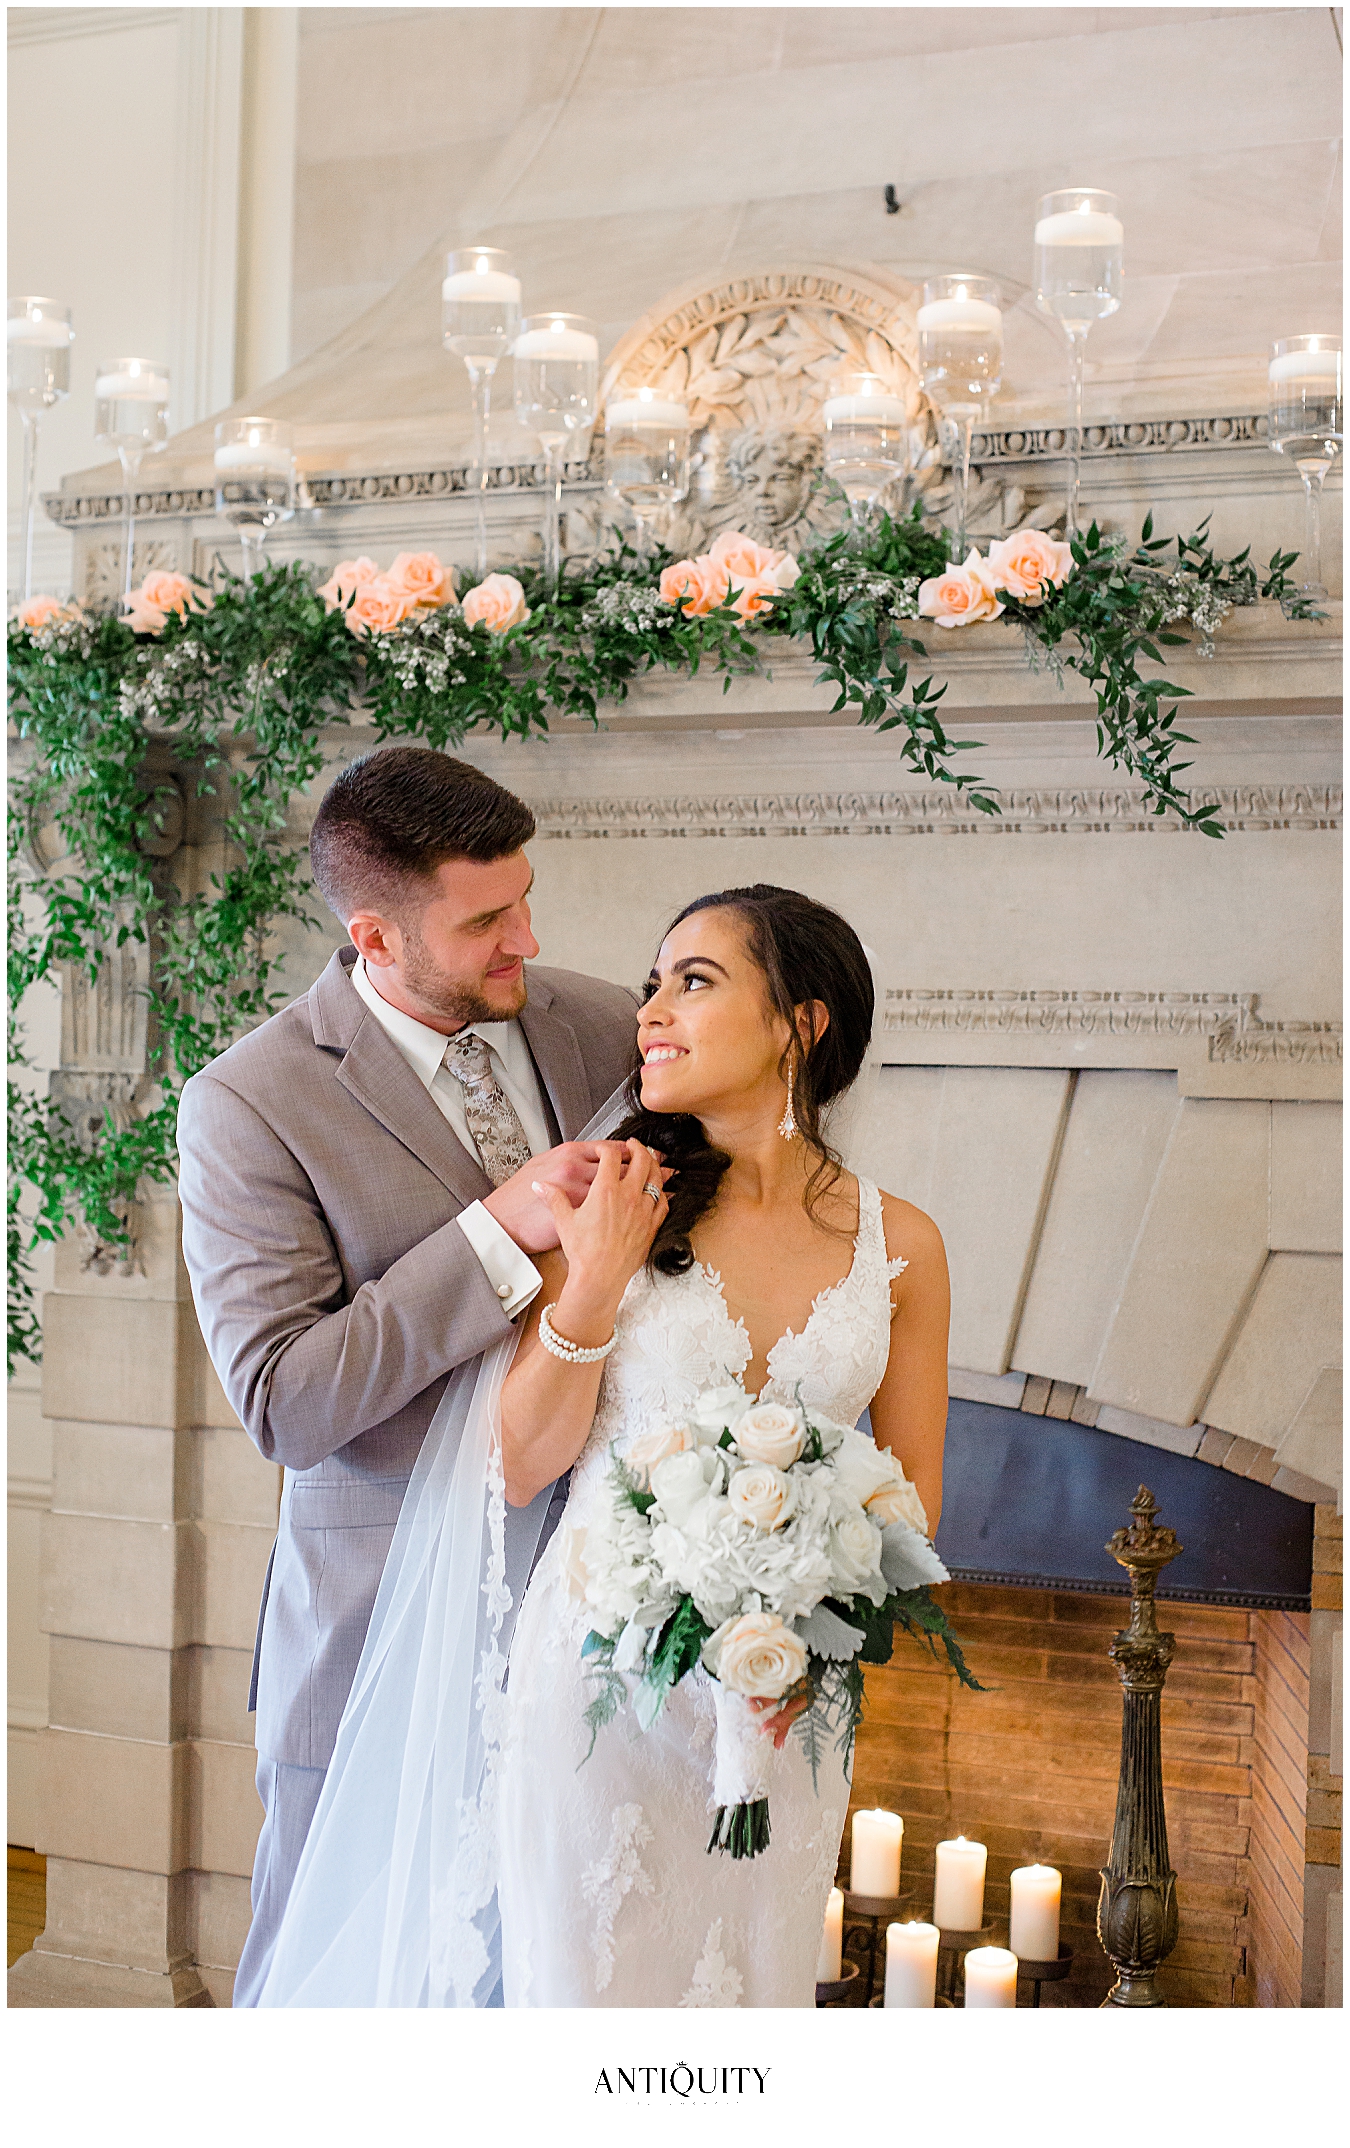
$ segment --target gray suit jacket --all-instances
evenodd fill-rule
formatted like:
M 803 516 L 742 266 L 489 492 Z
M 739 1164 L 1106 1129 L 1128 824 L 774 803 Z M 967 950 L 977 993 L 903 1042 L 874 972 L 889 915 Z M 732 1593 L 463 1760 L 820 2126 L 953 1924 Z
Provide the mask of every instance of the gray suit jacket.
M 264 1456 L 286 1465 L 278 1537 L 264 1595 L 257 1683 L 257 1743 L 270 1758 L 297 1766 L 326 1767 L 359 1656 L 405 1486 L 450 1371 L 499 1342 L 511 1328 L 476 1256 L 453 1219 L 492 1185 L 349 981 L 354 949 L 337 952 L 312 989 L 187 1082 L 178 1119 L 184 1251 L 202 1334 L 230 1403 Z M 618 986 L 561 971 L 531 968 L 521 1023 L 561 1138 L 574 1138 L 629 1073 L 635 1037 L 634 1000 Z

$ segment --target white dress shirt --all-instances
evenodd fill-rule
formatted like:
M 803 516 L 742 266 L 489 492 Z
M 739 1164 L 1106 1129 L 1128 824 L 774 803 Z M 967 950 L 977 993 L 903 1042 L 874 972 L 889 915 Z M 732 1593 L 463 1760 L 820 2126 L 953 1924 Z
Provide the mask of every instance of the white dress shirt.
M 353 987 L 432 1097 L 463 1147 L 474 1157 L 479 1153 L 469 1131 L 464 1087 L 442 1063 L 450 1038 L 389 1004 L 378 992 L 359 956 L 351 972 Z M 553 1146 L 537 1075 L 524 1034 L 515 1020 L 470 1024 L 456 1036 L 476 1035 L 487 1045 L 492 1072 L 516 1111 L 533 1155 Z M 543 1285 L 539 1271 L 482 1202 L 474 1202 L 456 1219 L 478 1258 L 510 1319 L 526 1308 Z

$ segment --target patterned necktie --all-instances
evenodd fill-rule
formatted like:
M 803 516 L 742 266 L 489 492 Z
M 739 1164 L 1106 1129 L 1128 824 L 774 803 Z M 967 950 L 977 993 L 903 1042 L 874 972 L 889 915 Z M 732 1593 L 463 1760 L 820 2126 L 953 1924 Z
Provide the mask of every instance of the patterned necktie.
M 464 1088 L 468 1129 L 488 1178 L 498 1187 L 528 1163 L 533 1153 L 519 1116 L 491 1070 L 488 1045 L 476 1035 L 469 1033 L 451 1040 L 444 1055 L 444 1067 Z

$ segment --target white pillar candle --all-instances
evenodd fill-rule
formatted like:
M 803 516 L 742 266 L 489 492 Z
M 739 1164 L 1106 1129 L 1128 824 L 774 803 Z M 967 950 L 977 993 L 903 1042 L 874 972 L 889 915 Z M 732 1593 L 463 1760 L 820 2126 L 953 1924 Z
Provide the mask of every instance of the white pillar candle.
M 933 1921 L 944 1930 L 977 1931 L 982 1925 L 987 1853 L 985 1845 L 960 1837 L 937 1844 L 936 1855 Z
M 972 1949 L 964 1956 L 965 2008 L 1015 2008 L 1018 1957 L 1011 1951 L 995 1947 Z
M 1288 382 L 1335 384 L 1340 377 L 1342 353 L 1335 349 L 1312 349 L 1287 353 L 1272 360 L 1269 367 L 1269 380 L 1272 385 Z
M 24 316 L 7 320 L 7 342 L 22 343 L 44 348 L 64 348 L 73 340 L 73 332 L 69 324 L 57 320 Z
M 885 2007 L 935 2007 L 936 1973 L 940 1933 L 935 1925 L 923 1922 L 891 1923 L 887 1929 L 887 1954 L 884 1999 Z
M 900 398 L 888 395 L 853 394 L 828 398 L 823 407 L 823 414 L 826 425 L 841 423 L 870 423 L 880 426 L 901 427 L 905 422 L 905 406 Z
M 999 307 L 987 301 L 952 297 L 928 302 L 918 309 L 917 324 L 921 332 L 948 331 L 1001 334 L 1002 314 Z
M 637 398 L 626 398 L 609 403 L 606 407 L 606 420 L 608 428 L 624 425 L 650 424 L 676 429 L 688 429 L 690 423 L 688 406 L 681 402 L 657 398 L 641 390 Z
M 903 1830 L 903 1820 L 899 1815 L 880 1809 L 855 1812 L 852 1824 L 850 1886 L 852 1892 L 873 1897 L 894 1897 L 899 1891 Z
M 445 277 L 442 284 L 442 300 L 458 302 L 481 302 L 499 305 L 520 303 L 521 285 L 519 279 L 505 272 L 485 268 L 456 272 Z
M 157 402 L 167 400 L 170 385 L 166 376 L 149 372 L 134 373 L 120 372 L 100 375 L 95 379 L 94 390 L 95 398 L 102 400 L 141 400 Z
M 1019 1959 L 1050 1962 L 1058 1959 L 1061 1900 L 1061 1876 L 1058 1870 L 1038 1864 L 1014 1870 L 1011 1875 L 1010 1949 Z
M 598 338 L 583 331 L 561 327 L 530 330 L 519 335 L 511 349 L 515 358 L 539 360 L 556 359 L 572 362 L 589 362 L 598 360 Z
M 842 1891 L 836 1887 L 832 1889 L 827 1906 L 816 1970 L 816 1982 L 839 1982 L 842 1972 L 842 1930 L 844 1899 Z
M 1106 248 L 1123 244 L 1124 234 L 1123 224 L 1112 215 L 1088 208 L 1056 214 L 1039 220 L 1035 227 L 1035 243 L 1039 246 L 1087 246 Z
M 286 449 L 271 443 L 234 442 L 217 447 L 214 452 L 214 466 L 216 470 L 251 475 L 290 475 L 291 457 Z

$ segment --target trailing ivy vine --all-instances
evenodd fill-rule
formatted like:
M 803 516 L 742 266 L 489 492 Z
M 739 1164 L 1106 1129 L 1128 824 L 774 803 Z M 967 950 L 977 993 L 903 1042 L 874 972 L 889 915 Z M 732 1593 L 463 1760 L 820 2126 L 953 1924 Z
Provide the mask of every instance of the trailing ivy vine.
M 964 767 L 977 742 L 950 738 L 940 718 L 944 687 L 910 672 L 934 653 L 917 635 L 920 587 L 948 567 L 946 536 L 883 517 L 863 544 L 840 532 L 803 556 L 796 584 L 747 621 L 731 592 L 716 609 L 690 617 L 659 594 L 671 553 L 643 560 L 624 544 L 571 570 L 554 596 L 531 568 L 517 568 L 530 616 L 502 634 L 466 622 L 458 604 L 420 613 L 389 632 L 358 638 L 320 595 L 312 567 L 269 563 L 248 585 L 227 577 L 210 602 L 168 614 L 158 636 L 137 635 L 119 618 L 65 607 L 42 624 L 9 626 L 10 716 L 30 750 L 10 793 L 8 952 L 10 1035 L 8 1227 L 10 1363 L 40 1354 L 31 1249 L 80 1225 L 108 1255 L 129 1251 L 138 1186 L 174 1178 L 176 1101 L 184 1080 L 284 1001 L 273 934 L 283 918 L 313 925 L 306 855 L 287 834 L 287 806 L 323 769 L 322 731 L 361 712 L 379 741 L 403 735 L 446 749 L 477 728 L 528 738 L 558 713 L 591 720 L 651 670 L 761 673 L 775 644 L 792 636 L 810 645 L 825 681 L 862 724 L 895 734 L 901 760 L 931 783 L 952 785 L 982 814 L 999 812 L 997 792 Z M 1217 838 L 1216 807 L 1193 805 L 1180 787 L 1178 706 L 1188 691 L 1141 669 L 1198 630 L 1202 648 L 1232 606 L 1277 597 L 1293 616 L 1313 616 L 1286 579 L 1295 554 L 1277 554 L 1262 578 L 1247 557 L 1218 558 L 1203 529 L 1187 539 L 1155 540 L 1150 521 L 1135 548 L 1094 528 L 1072 543 L 1073 572 L 1037 604 L 1005 597 L 1005 620 L 1022 628 L 1031 659 L 1078 672 L 1096 692 L 1099 749 L 1106 762 L 1141 783 L 1152 809 Z M 134 1113 L 107 1111 L 101 1129 L 82 1137 L 55 1101 L 34 1093 L 14 1012 L 27 989 L 69 964 L 93 983 L 111 949 L 142 949 L 149 1017 L 149 1077 Z M 186 793 L 189 813 L 214 796 L 225 812 L 220 861 L 203 888 L 181 887 L 156 855 L 166 820 Z

